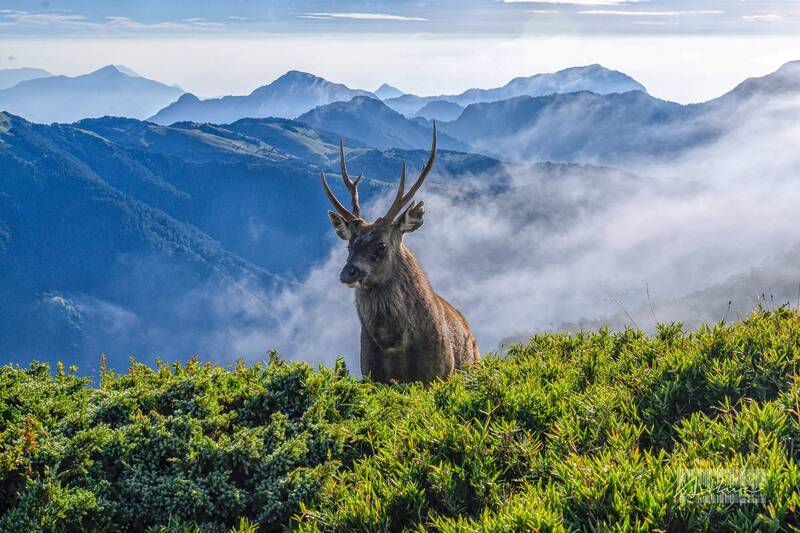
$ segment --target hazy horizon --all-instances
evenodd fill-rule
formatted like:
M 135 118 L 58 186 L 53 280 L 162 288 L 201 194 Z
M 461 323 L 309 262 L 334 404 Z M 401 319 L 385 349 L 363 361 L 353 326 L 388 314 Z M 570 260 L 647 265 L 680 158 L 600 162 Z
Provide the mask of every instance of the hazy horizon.
M 45 1 L 35 10 L 25 1 L 0 2 L 0 68 L 35 67 L 70 76 L 86 73 L 108 64 L 123 64 L 149 78 L 178 86 L 201 97 L 247 94 L 290 70 L 304 70 L 353 88 L 372 90 L 386 82 L 404 91 L 422 95 L 461 92 L 469 88 L 502 86 L 513 78 L 595 63 L 624 72 L 642 83 L 653 96 L 682 103 L 705 101 L 723 94 L 747 77 L 767 75 L 788 61 L 800 59 L 800 4 L 788 1 L 746 2 L 663 0 L 482 1 L 426 3 L 336 1 L 330 2 L 290 1 L 278 5 L 244 1 L 222 6 L 205 0 L 188 5 L 172 2 L 143 2 L 122 6 L 81 1 Z
M 359 56 L 357 71 L 349 67 L 350 52 L 363 49 L 359 39 L 335 34 L 324 45 L 337 51 L 327 58 L 314 53 L 320 43 L 297 37 L 277 39 L 273 36 L 235 40 L 215 38 L 198 40 L 188 38 L 150 39 L 141 42 L 126 38 L 101 41 L 83 39 L 6 41 L 4 47 L 13 51 L 14 61 L 9 62 L 5 53 L 0 68 L 34 67 L 69 76 L 81 75 L 111 64 L 122 64 L 151 79 L 178 86 L 202 98 L 250 93 L 290 70 L 306 71 L 349 87 L 373 91 L 385 82 L 406 92 L 422 95 L 457 94 L 469 88 L 485 88 L 502 86 L 515 77 L 526 76 L 596 63 L 627 74 L 643 84 L 651 94 L 662 99 L 684 103 L 707 101 L 725 93 L 747 78 L 767 75 L 789 61 L 800 60 L 800 41 L 786 37 L 715 37 L 618 36 L 593 38 L 593 42 L 569 36 L 507 39 L 482 37 L 487 46 L 483 53 L 475 56 L 471 41 L 453 39 L 440 44 L 447 52 L 423 61 L 418 60 L 434 42 L 416 42 L 412 48 L 377 35 L 371 44 L 372 56 Z M 237 56 L 237 50 L 256 47 L 268 50 L 292 48 L 296 55 L 282 53 L 262 58 L 255 54 Z M 381 60 L 376 47 L 392 52 L 394 66 L 384 72 L 373 69 Z M 560 49 L 559 57 L 542 58 L 538 52 L 552 47 Z M 212 60 L 186 59 L 189 50 L 199 58 L 216 57 Z M 650 60 L 650 55 L 661 56 L 662 60 L 656 64 Z M 82 53 L 87 49 L 95 50 L 89 57 Z M 678 53 L 691 48 L 691 54 Z

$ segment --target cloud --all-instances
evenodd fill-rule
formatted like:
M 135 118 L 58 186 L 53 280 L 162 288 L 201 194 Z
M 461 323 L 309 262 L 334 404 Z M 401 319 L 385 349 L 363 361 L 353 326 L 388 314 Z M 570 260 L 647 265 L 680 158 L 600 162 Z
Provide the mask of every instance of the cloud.
M 480 176 L 464 176 L 461 183 L 470 196 L 429 187 L 418 194 L 427 205 L 426 225 L 406 240 L 421 261 L 435 289 L 465 314 L 484 352 L 492 350 L 507 336 L 558 329 L 565 324 L 617 314 L 620 304 L 631 310 L 647 305 L 649 294 L 660 303 L 716 285 L 790 249 L 799 240 L 795 228 L 800 224 L 798 174 L 800 153 L 790 148 L 800 143 L 800 126 L 791 121 L 800 107 L 799 99 L 757 109 L 754 113 L 721 118 L 730 122 L 732 132 L 714 144 L 685 153 L 666 164 L 654 163 L 638 166 L 639 178 L 589 167 L 566 166 L 558 177 L 527 166 L 507 167 L 511 179 L 504 190 L 488 192 Z M 265 338 L 289 356 L 331 365 L 337 355 L 347 355 L 350 369 L 358 369 L 359 325 L 353 305 L 353 292 L 338 282 L 337 275 L 347 256 L 344 244 L 332 237 L 329 255 L 302 283 L 269 299 L 282 326 L 250 338 L 262 346 Z M 684 321 L 693 326 L 700 320 L 720 320 L 732 293 L 722 292 L 702 299 L 657 308 L 659 321 Z M 771 292 L 770 286 L 741 286 L 741 293 Z M 373 217 L 389 200 L 389 194 L 367 208 Z M 736 300 L 733 307 L 747 314 L 754 301 Z M 641 327 L 652 327 L 652 319 L 634 314 Z M 776 303 L 796 296 L 775 292 Z
M 72 25 L 72 26 L 89 24 L 86 17 L 82 15 L 75 15 L 59 13 L 32 13 L 24 11 L 3 10 L 4 16 L 7 20 L 20 24 L 41 25 Z
M 661 17 L 695 15 L 715 15 L 724 14 L 724 11 L 715 10 L 679 11 L 634 11 L 612 10 L 585 10 L 577 13 L 584 15 L 628 16 Z
M 126 16 L 105 16 L 106 26 L 117 29 L 132 30 L 187 30 L 206 27 L 225 27 L 225 23 L 213 22 L 208 22 L 203 18 L 192 18 L 186 19 L 182 22 L 173 22 L 167 21 L 151 23 L 141 22 Z
M 112 30 L 170 30 L 183 31 L 192 29 L 212 27 L 224 27 L 225 23 L 215 22 L 208 22 L 203 18 L 189 18 L 179 22 L 166 21 L 149 23 L 136 20 L 126 16 L 107 16 L 100 20 L 92 20 L 83 15 L 47 12 L 48 13 L 32 13 L 24 11 L 6 10 L 0 10 L 4 21 L 0 23 L 4 25 L 53 26 L 70 29 L 105 31 Z
M 546 4 L 580 5 L 581 6 L 598 6 L 607 5 L 611 6 L 620 5 L 624 5 L 642 2 L 648 0 L 501 0 L 505 3 L 523 3 Z
M 782 20 L 785 18 L 781 15 L 773 14 L 762 14 L 760 15 L 748 15 L 740 17 L 744 20 L 749 21 L 759 21 L 772 22 Z
M 124 16 L 107 16 L 105 19 L 109 26 L 125 29 L 134 29 L 138 30 L 145 29 L 179 29 L 185 27 L 185 25 L 172 22 L 144 23 Z
M 397 15 L 377 13 L 340 12 L 316 12 L 312 13 L 305 13 L 298 18 L 331 19 L 341 19 L 371 20 L 394 21 L 427 21 L 430 19 L 419 17 L 412 17 Z

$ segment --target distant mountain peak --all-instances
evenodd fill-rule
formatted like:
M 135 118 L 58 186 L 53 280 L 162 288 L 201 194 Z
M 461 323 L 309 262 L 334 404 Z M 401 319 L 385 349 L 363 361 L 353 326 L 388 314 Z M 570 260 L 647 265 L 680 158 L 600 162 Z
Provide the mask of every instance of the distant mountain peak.
M 122 75 L 123 73 L 114 65 L 109 64 L 88 74 L 89 75 Z
M 283 81 L 301 81 L 314 82 L 319 80 L 324 81 L 328 81 L 320 77 L 310 73 L 302 71 L 294 70 L 290 70 L 272 82 L 273 83 L 277 83 Z
M 121 80 L 129 78 L 145 79 L 138 76 L 131 76 L 125 73 L 116 66 L 110 64 L 89 73 L 77 76 L 74 78 L 81 78 L 102 81 Z
M 364 95 L 359 95 L 354 97 L 350 101 L 350 103 L 361 106 L 371 106 L 375 109 L 380 109 L 384 111 L 390 111 L 392 110 L 380 102 L 380 100 Z
M 793 60 L 795 61 L 790 61 L 784 64 L 779 68 L 777 72 L 795 74 L 800 72 L 800 60 Z
M 377 96 L 382 100 L 390 98 L 395 98 L 401 96 L 405 93 L 397 88 L 386 83 L 384 83 L 373 93 Z
M 115 68 L 120 72 L 124 74 L 132 77 L 143 78 L 143 76 L 137 72 L 130 68 L 124 65 L 111 65 Z
M 340 101 L 347 101 L 356 96 L 375 97 L 369 92 L 350 88 L 343 84 L 332 82 L 313 74 L 296 70 L 290 70 L 270 83 L 257 88 L 245 96 L 228 96 L 203 100 L 199 100 L 195 97 L 185 97 L 167 106 L 148 119 L 159 124 L 171 124 L 183 121 L 222 124 L 231 123 L 243 118 L 261 118 L 270 117 L 293 118 L 318 106 Z
M 761 77 L 750 78 L 742 82 L 731 91 L 717 100 L 723 101 L 729 98 L 743 98 L 753 97 L 757 95 L 773 95 L 783 93 L 792 93 L 800 90 L 800 61 L 791 61 L 783 65 L 776 71 Z
M 19 68 L 0 69 L 0 90 L 9 88 L 21 82 L 27 81 L 27 80 L 53 76 L 50 72 L 39 68 L 23 67 Z
M 421 124 L 407 118 L 373 96 L 359 95 L 347 101 L 339 101 L 319 106 L 297 118 L 297 121 L 311 126 L 316 129 L 334 132 L 374 147 L 384 148 L 425 149 L 429 146 L 431 130 L 429 124 Z M 438 138 L 440 149 L 465 151 L 468 147 L 463 143 L 441 131 Z
M 417 116 L 432 120 L 437 120 L 445 122 L 457 119 L 463 111 L 463 107 L 455 103 L 444 100 L 434 100 L 429 102 L 417 112 Z
M 199 102 L 201 101 L 198 97 L 191 93 L 187 93 L 189 92 L 183 94 L 178 98 L 177 103 L 181 103 L 185 104 L 193 102 Z
M 575 92 L 586 90 L 600 94 L 607 94 L 617 92 L 625 92 L 636 90 L 646 92 L 645 87 L 629 76 L 619 71 L 607 68 L 595 62 L 594 64 L 565 68 L 553 73 L 537 74 L 532 76 L 515 78 L 500 89 L 522 89 L 524 94 L 531 91 L 536 85 L 549 85 L 552 89 L 559 88 L 553 91 L 558 93 Z M 539 88 L 540 95 L 548 94 L 545 88 Z M 533 97 L 538 94 L 529 94 Z
M 76 76 L 52 76 L 29 79 L 0 91 L 0 109 L 6 109 L 33 122 L 73 122 L 81 119 L 106 115 L 145 118 L 179 97 L 184 91 L 150 79 L 125 75 L 116 65 L 107 65 L 92 72 Z
M 319 78 L 314 74 L 303 71 L 293 69 L 288 71 L 281 77 L 291 77 L 314 78 Z
M 378 89 L 378 91 L 385 90 L 392 90 L 400 92 L 403 92 L 393 86 L 386 83 L 383 83 Z
M 408 116 L 417 115 L 427 103 L 435 100 L 452 102 L 464 107 L 474 103 L 499 101 L 519 96 L 540 96 L 588 91 L 598 94 L 609 94 L 636 91 L 646 92 L 645 87 L 629 76 L 621 72 L 609 69 L 599 64 L 593 64 L 566 68 L 555 72 L 516 77 L 503 86 L 488 89 L 472 88 L 459 94 L 421 97 L 411 94 L 386 99 L 387 105 Z

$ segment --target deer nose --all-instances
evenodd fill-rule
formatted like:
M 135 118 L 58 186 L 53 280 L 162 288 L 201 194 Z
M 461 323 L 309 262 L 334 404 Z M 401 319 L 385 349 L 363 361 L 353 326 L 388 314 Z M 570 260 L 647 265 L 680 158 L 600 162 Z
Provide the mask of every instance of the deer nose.
M 356 267 L 352 265 L 346 265 L 343 269 L 340 274 L 340 281 L 346 284 L 353 283 L 360 280 L 363 276 L 362 271 Z

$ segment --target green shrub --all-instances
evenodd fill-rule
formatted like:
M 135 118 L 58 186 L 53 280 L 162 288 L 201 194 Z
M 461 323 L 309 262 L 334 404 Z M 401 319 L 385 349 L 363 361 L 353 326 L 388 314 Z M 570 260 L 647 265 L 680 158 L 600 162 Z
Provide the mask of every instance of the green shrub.
M 787 308 L 757 312 L 746 321 L 685 332 L 679 325 L 661 326 L 652 338 L 636 331 L 538 335 L 526 346 L 513 346 L 505 358 L 487 357 L 470 370 L 427 388 L 420 385 L 382 386 L 352 378 L 340 362 L 333 370 L 273 359 L 267 364 L 222 368 L 194 361 L 154 369 L 133 362 L 126 375 L 103 371 L 99 388 L 60 367 L 54 377 L 46 366 L 0 367 L 0 531 L 137 531 L 160 532 L 298 530 L 302 531 L 399 530 L 464 531 L 798 531 L 800 498 L 800 316 Z

